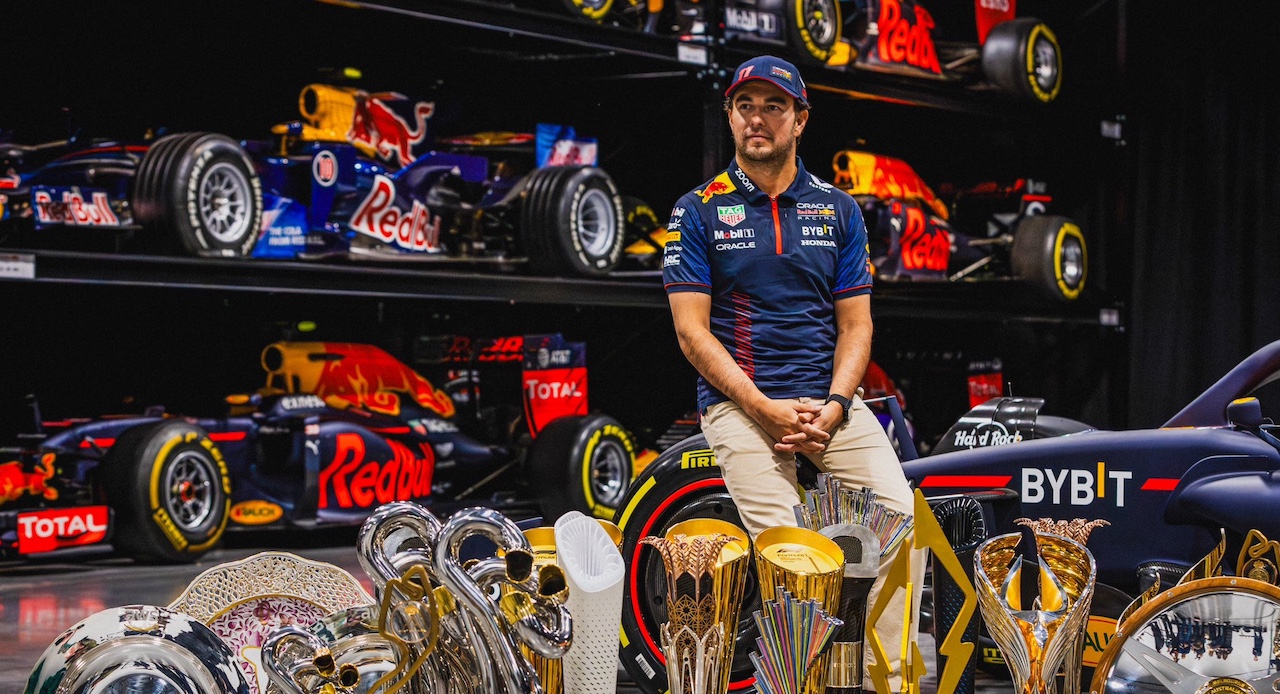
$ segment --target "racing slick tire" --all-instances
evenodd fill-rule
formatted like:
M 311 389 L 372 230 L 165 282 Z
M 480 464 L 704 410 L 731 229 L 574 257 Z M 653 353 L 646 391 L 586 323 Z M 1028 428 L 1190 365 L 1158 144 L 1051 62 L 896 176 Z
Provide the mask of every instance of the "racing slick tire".
M 1014 229 L 1011 256 L 1012 271 L 1016 278 L 1033 283 L 1043 295 L 1058 301 L 1071 301 L 1078 298 L 1084 286 L 1087 274 L 1087 251 L 1084 238 L 1078 225 L 1066 217 L 1050 215 L 1036 215 L 1022 219 Z
M 569 511 L 575 510 L 604 519 L 613 519 L 631 482 L 635 461 L 636 446 L 631 436 L 616 420 L 604 415 L 560 417 L 552 421 L 539 432 L 530 452 L 529 469 L 545 517 L 550 523 Z
M 704 435 L 696 434 L 667 449 L 647 467 L 631 486 L 616 520 L 623 534 L 621 550 L 626 566 L 620 657 L 626 670 L 642 691 L 653 694 L 666 690 L 665 658 L 660 647 L 659 626 L 667 620 L 665 571 L 661 557 L 655 549 L 639 542 L 645 536 L 663 536 L 675 523 L 696 518 L 712 518 L 743 526 Z M 731 664 L 729 692 L 749 691 L 755 682 L 749 656 L 758 633 L 750 615 L 761 604 L 754 565 L 749 564 L 735 639 L 734 657 Z
M 132 200 L 135 217 L 142 226 L 160 232 L 169 240 L 176 240 L 184 251 L 195 256 L 244 257 L 249 255 L 260 234 L 263 217 L 262 187 L 251 160 L 237 142 L 221 134 L 195 132 L 167 135 L 156 140 L 143 157 L 133 183 Z
M 526 196 L 521 216 L 523 238 L 530 265 L 539 273 L 587 276 L 604 276 L 615 268 L 622 253 L 624 242 L 624 217 L 620 195 L 611 178 L 600 168 L 571 166 L 567 167 L 543 167 L 532 172 L 526 184 Z
M 103 464 L 103 484 L 117 521 L 112 543 L 118 551 L 139 561 L 153 563 L 178 563 L 194 561 L 215 546 L 222 536 L 229 518 L 231 489 L 228 470 L 221 452 L 203 429 L 182 420 L 172 419 L 138 426 L 125 431 L 111 448 Z
M 788 35 L 788 42 L 802 62 L 821 65 L 827 62 L 840 40 L 842 23 L 839 0 L 788 0 L 786 4 Z
M 982 48 L 982 68 L 987 79 L 1001 89 L 1019 98 L 1041 103 L 1049 103 L 1057 97 L 1062 85 L 1062 54 L 1057 39 L 1051 30 L 1037 19 L 1028 17 L 1001 22 L 991 29 Z

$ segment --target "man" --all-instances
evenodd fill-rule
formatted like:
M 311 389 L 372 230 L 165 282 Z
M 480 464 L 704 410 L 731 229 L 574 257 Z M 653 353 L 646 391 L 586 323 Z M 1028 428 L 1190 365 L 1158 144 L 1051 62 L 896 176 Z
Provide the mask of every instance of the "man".
M 682 198 L 673 210 L 664 257 L 664 280 L 681 349 L 699 373 L 698 401 L 703 427 L 742 519 L 753 538 L 767 528 L 796 525 L 793 508 L 798 502 L 794 454 L 799 453 L 855 488 L 870 486 L 889 509 L 912 515 L 913 497 L 888 438 L 856 393 L 869 361 L 872 332 L 870 308 L 871 279 L 865 225 L 853 198 L 806 171 L 795 150 L 810 117 L 806 89 L 794 64 L 764 55 L 741 64 L 724 102 L 737 153 L 727 170 Z M 905 594 L 900 591 L 876 629 L 888 653 L 900 653 Z M 869 597 L 873 605 L 894 556 L 882 558 L 880 576 Z M 924 567 L 921 551 L 913 559 L 916 606 Z M 898 672 L 898 657 L 890 665 Z

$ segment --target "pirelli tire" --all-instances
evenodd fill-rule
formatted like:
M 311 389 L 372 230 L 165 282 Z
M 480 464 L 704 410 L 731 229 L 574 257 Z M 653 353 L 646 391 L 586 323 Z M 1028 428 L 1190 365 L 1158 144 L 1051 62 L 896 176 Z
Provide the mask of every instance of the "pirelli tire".
M 665 659 L 660 648 L 659 626 L 667 619 L 665 600 L 665 573 L 661 557 L 655 549 L 639 542 L 645 536 L 661 536 L 676 523 L 695 518 L 714 518 L 742 526 L 739 516 L 704 436 L 699 433 L 669 448 L 650 464 L 633 483 L 615 520 L 623 534 L 621 549 L 626 567 L 620 657 L 625 668 L 639 688 L 647 694 L 656 694 L 667 690 Z M 753 563 L 747 575 L 742 606 L 735 632 L 735 648 L 728 692 L 750 692 L 754 682 L 749 655 L 754 648 L 757 631 L 750 614 L 761 605 Z
M 635 462 L 636 445 L 630 433 L 613 418 L 603 415 L 560 417 L 552 421 L 539 432 L 530 452 L 529 469 L 545 518 L 551 522 L 573 509 L 603 519 L 613 519 L 632 479 Z
M 229 519 L 231 491 L 228 469 L 221 452 L 203 429 L 185 421 L 173 419 L 141 425 L 127 430 L 114 443 L 102 465 L 103 483 L 108 501 L 115 511 L 116 527 L 112 538 L 116 550 L 139 561 L 149 563 L 181 563 L 194 561 L 214 547 L 222 537 Z
M 1052 300 L 1065 302 L 1076 300 L 1083 290 L 1087 276 L 1087 249 L 1083 235 L 1077 223 L 1065 217 L 1050 215 L 1036 215 L 1022 219 L 1014 229 L 1011 253 L 1011 265 L 1014 276 L 1035 286 L 1041 295 Z
M 531 268 L 539 274 L 597 277 L 606 275 L 617 267 L 624 245 L 624 213 L 617 187 L 606 172 L 596 167 L 569 166 L 565 167 L 542 167 L 531 173 L 526 183 L 525 198 L 521 212 L 521 235 Z
M 842 20 L 839 0 L 786 0 L 785 10 L 788 14 L 786 21 L 789 44 L 802 63 L 823 65 L 831 58 L 834 49 L 841 39 Z
M 1058 97 L 1062 84 L 1062 53 L 1056 37 L 1049 27 L 1035 18 L 1025 17 L 1002 22 L 991 29 L 982 48 L 982 68 L 987 80 L 1004 91 L 1024 100 L 1040 103 L 1049 103 Z
M 194 132 L 172 134 L 157 139 L 144 155 L 134 179 L 131 198 L 135 219 L 145 228 L 191 255 L 219 257 L 244 257 L 249 255 L 260 234 L 263 217 L 262 186 L 251 160 L 237 142 L 226 136 L 213 133 Z

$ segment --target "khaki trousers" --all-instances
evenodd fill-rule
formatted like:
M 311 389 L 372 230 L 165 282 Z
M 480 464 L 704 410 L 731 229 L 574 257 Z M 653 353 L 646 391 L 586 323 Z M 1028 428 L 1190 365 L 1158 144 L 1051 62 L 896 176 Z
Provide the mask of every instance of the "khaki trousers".
M 774 440 L 734 402 L 721 402 L 708 408 L 702 420 L 702 430 L 715 454 L 728 490 L 752 539 L 767 528 L 797 525 L 793 507 L 801 502 L 797 484 L 794 454 L 774 451 Z M 874 489 L 878 500 L 891 510 L 913 516 L 914 496 L 900 468 L 900 463 L 882 427 L 860 398 L 854 397 L 849 420 L 835 431 L 824 453 L 804 455 L 819 467 L 855 489 L 865 486 Z M 899 589 L 874 627 L 890 659 L 892 690 L 901 691 L 901 659 L 906 593 Z M 868 612 L 874 606 L 891 566 L 899 551 L 911 551 L 912 612 L 918 614 L 927 554 L 926 550 L 908 550 L 909 538 L 893 553 L 881 558 L 879 575 L 868 597 Z M 913 620 L 908 638 L 914 643 L 918 637 L 917 621 Z M 875 691 L 868 673 L 864 677 L 865 691 Z M 868 645 L 865 658 L 868 665 L 875 660 Z M 770 590 L 761 590 L 763 597 L 771 597 Z

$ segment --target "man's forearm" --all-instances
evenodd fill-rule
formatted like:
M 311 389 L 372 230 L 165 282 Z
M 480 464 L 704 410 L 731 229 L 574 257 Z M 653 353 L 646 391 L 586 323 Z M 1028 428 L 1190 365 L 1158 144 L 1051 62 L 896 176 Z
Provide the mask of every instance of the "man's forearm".
M 765 397 L 714 335 L 708 330 L 700 330 L 695 328 L 679 332 L 678 337 L 680 346 L 685 356 L 706 381 L 741 407 L 749 414 L 755 411 L 760 403 Z
M 833 375 L 830 391 L 851 398 L 863 380 L 870 358 L 873 327 L 869 310 L 869 297 L 864 296 L 843 300 L 836 304 L 837 335 L 833 365 Z

